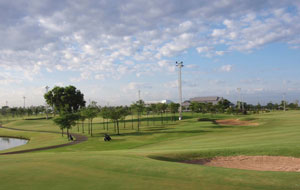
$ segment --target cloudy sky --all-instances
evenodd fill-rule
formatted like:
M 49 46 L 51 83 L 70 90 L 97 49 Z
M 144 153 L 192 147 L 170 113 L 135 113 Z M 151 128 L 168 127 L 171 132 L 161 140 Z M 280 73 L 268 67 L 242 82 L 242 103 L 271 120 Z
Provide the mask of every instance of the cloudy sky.
M 47 85 L 51 88 L 55 86 L 74 85 L 84 93 L 86 100 L 94 100 L 103 105 L 127 104 L 136 100 L 140 88 L 142 100 L 152 100 L 169 99 L 177 101 L 177 72 L 174 61 L 183 61 L 185 65 L 182 72 L 183 84 L 183 98 L 187 99 L 196 96 L 222 96 L 234 102 L 238 99 L 237 88 L 242 88 L 243 99 L 251 103 L 279 102 L 285 91 L 287 100 L 292 101 L 300 98 L 300 1 L 292 0 L 209 0 L 113 0 L 84 0 L 0 0 L 0 106 L 5 105 L 7 100 L 9 106 L 23 106 L 23 96 L 26 96 L 26 105 L 39 105 L 44 103 L 43 94 Z

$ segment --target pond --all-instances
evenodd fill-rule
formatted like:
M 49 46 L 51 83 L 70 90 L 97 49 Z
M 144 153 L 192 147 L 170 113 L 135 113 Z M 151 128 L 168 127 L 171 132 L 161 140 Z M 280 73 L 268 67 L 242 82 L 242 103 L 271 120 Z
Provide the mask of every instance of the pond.
M 0 137 L 0 151 L 3 150 L 8 149 L 22 145 L 26 144 L 28 141 L 29 140 L 14 138 L 4 137 Z

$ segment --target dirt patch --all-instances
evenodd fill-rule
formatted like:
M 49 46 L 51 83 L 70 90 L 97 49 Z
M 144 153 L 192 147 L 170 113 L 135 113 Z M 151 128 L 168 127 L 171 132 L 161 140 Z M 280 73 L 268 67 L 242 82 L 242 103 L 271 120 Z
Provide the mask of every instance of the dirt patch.
M 215 122 L 220 125 L 229 125 L 244 126 L 258 126 L 259 124 L 260 123 L 255 123 L 247 121 L 241 121 L 238 119 L 227 119 L 225 120 L 216 120 Z
M 211 166 L 228 168 L 243 169 L 247 170 L 270 171 L 277 171 L 296 172 L 300 172 L 300 158 L 289 157 L 275 156 L 234 156 L 232 157 L 217 157 L 209 159 L 203 159 L 187 161 L 184 161 L 184 163 L 194 164 L 198 164 L 207 166 Z

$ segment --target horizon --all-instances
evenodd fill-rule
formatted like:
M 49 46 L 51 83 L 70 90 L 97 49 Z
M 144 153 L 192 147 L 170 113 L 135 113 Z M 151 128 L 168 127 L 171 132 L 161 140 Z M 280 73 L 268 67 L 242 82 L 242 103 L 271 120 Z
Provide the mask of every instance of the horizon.
M 182 75 L 183 101 L 198 96 L 218 96 L 223 97 L 234 103 L 240 99 L 236 88 L 240 88 L 244 103 L 265 105 L 269 102 L 278 103 L 285 97 L 288 104 L 299 100 L 300 90 L 299 64 L 300 56 L 300 2 L 291 0 L 273 1 L 246 0 L 239 4 L 234 1 L 215 1 L 177 1 L 170 3 L 166 1 L 86 1 L 82 3 L 78 1 L 41 2 L 37 1 L 4 1 L 0 3 L 0 40 L 0 107 L 5 106 L 7 101 L 10 107 L 23 107 L 23 96 L 26 96 L 26 107 L 46 104 L 43 96 L 46 87 L 73 85 L 83 93 L 87 102 L 95 101 L 100 105 L 128 105 L 137 100 L 140 89 L 143 101 L 156 101 L 166 99 L 178 102 L 178 94 L 176 61 L 183 61 Z

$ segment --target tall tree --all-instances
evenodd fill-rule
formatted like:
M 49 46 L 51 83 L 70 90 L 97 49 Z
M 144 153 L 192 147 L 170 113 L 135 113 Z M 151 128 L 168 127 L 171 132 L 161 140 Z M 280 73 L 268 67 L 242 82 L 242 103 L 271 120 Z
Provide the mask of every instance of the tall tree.
M 69 133 L 69 129 L 74 125 L 75 121 L 79 119 L 79 114 L 76 113 L 79 109 L 85 107 L 84 95 L 78 90 L 74 86 L 60 87 L 56 86 L 51 90 L 47 93 L 44 96 L 48 105 L 53 106 L 54 110 L 59 112 L 59 117 L 55 118 L 54 117 L 54 121 L 61 129 L 63 135 L 63 129 L 66 128 L 68 133 Z
M 55 110 L 59 112 L 63 110 L 64 112 L 73 113 L 77 112 L 79 109 L 85 106 L 84 95 L 78 90 L 73 86 L 61 87 L 55 86 L 54 88 L 44 95 L 44 97 L 48 105 L 52 106 Z

